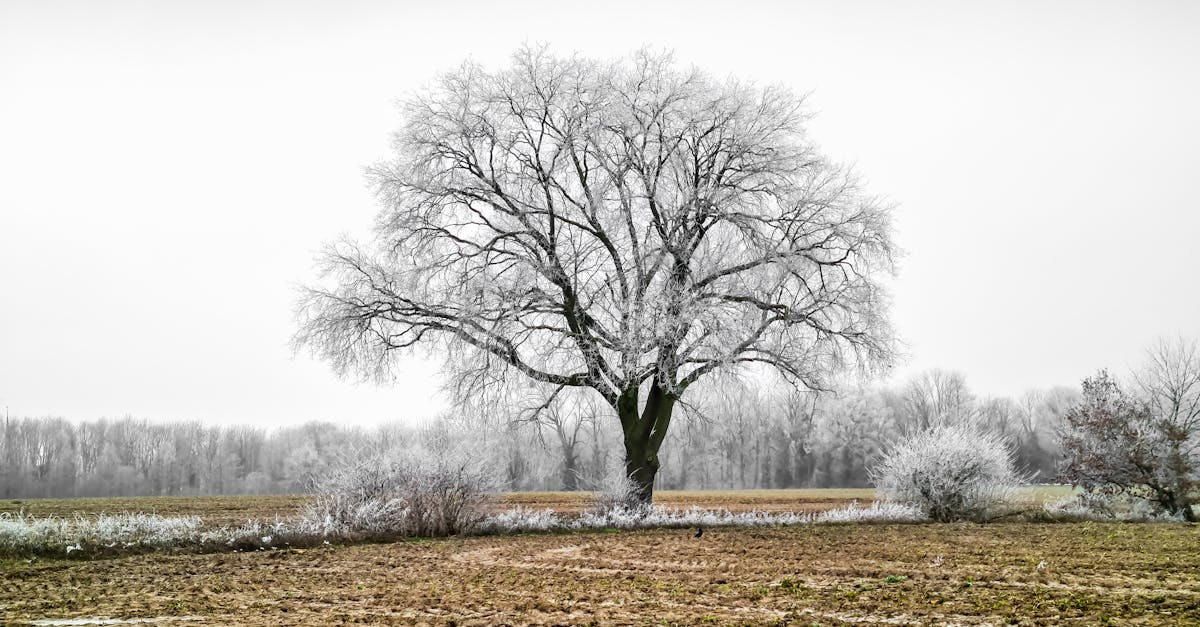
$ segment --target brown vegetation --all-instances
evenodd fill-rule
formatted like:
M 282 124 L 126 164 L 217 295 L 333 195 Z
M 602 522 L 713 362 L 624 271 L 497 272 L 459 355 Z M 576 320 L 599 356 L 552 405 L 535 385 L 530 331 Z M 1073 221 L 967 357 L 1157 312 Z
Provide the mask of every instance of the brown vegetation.
M 294 516 L 312 497 L 304 495 L 248 495 L 211 497 L 154 497 L 0 500 L 0 514 L 23 512 L 36 517 L 108 514 L 127 512 L 153 513 L 167 516 L 200 516 L 207 527 L 242 524 L 251 519 L 266 521 Z M 669 507 L 725 508 L 734 511 L 822 511 L 844 506 L 855 500 L 870 502 L 874 491 L 867 489 L 822 490 L 818 489 L 784 490 L 659 491 L 656 495 L 657 504 Z M 591 492 L 523 492 L 502 495 L 495 506 L 499 509 L 520 506 L 530 508 L 549 508 L 561 514 L 577 514 L 591 503 Z
M 165 617 L 164 624 L 187 624 L 181 617 L 195 617 L 205 624 L 562 624 L 848 624 L 1100 624 L 1109 620 L 1143 624 L 1195 624 L 1200 618 L 1200 526 L 1174 525 L 1084 524 L 823 525 L 768 529 L 715 529 L 696 540 L 688 530 L 539 534 L 224 554 L 152 554 L 91 561 L 5 562 L 0 590 L 0 623 L 15 624 L 39 619 L 78 617 L 137 618 Z
M 206 527 L 237 526 L 253 519 L 268 522 L 294 516 L 301 506 L 309 502 L 311 497 L 304 495 L 248 495 L 242 496 L 119 497 L 110 498 L 52 499 L 26 499 L 0 500 L 0 513 L 16 514 L 20 512 L 37 517 L 71 517 L 77 515 L 115 514 L 125 512 L 136 512 L 166 516 L 200 516 Z

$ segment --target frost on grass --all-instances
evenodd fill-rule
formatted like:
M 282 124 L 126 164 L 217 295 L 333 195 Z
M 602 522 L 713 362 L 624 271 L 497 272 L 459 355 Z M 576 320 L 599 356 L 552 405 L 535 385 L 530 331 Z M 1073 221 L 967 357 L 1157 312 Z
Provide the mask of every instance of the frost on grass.
M 639 506 L 630 508 L 609 508 L 602 512 L 594 510 L 585 511 L 577 518 L 560 517 L 552 511 L 517 507 L 489 516 L 477 528 L 478 533 L 490 534 L 600 529 L 641 529 L 697 527 L 756 527 L 807 524 L 815 521 L 811 514 L 784 512 L 742 512 L 736 513 L 721 509 L 688 508 L 684 509 Z
M 404 536 L 445 536 L 471 532 L 484 520 L 494 492 L 489 475 L 482 467 L 463 456 L 433 456 L 418 454 L 377 453 L 358 460 L 344 462 L 313 482 L 314 502 L 302 511 L 298 527 L 300 532 L 325 536 L 353 534 Z
M 851 523 L 928 522 L 928 518 L 918 507 L 912 504 L 887 501 L 873 501 L 869 507 L 859 507 L 856 502 L 847 507 L 825 511 L 816 515 L 814 522 L 821 523 Z
M 1093 521 L 1102 522 L 1111 521 L 1134 522 L 1182 522 L 1186 519 L 1182 513 L 1173 514 L 1158 507 L 1144 499 L 1100 494 L 1088 490 L 1083 492 L 1043 503 L 1043 511 L 1052 519 L 1058 521 Z
M 311 518 L 267 521 L 249 520 L 243 525 L 204 530 L 199 517 L 167 517 L 150 514 L 128 513 L 69 519 L 0 514 L 0 555 L 51 555 L 86 556 L 168 548 L 184 548 L 201 551 L 248 551 L 329 544 L 329 540 L 349 541 L 371 536 L 359 527 L 355 531 L 343 524 L 314 524 Z M 698 527 L 758 527 L 798 525 L 818 523 L 919 522 L 926 519 L 913 506 L 877 502 L 865 507 L 854 506 L 818 514 L 787 512 L 733 512 L 723 509 L 643 507 L 588 511 L 575 518 L 562 517 L 552 510 L 520 507 L 488 515 L 476 514 L 478 518 L 458 534 L 495 534 L 602 529 L 640 529 Z M 404 537 L 393 527 L 379 527 L 389 537 Z
M 201 518 L 194 516 L 166 516 L 138 513 L 103 514 L 93 517 L 77 516 L 73 518 L 43 517 L 6 513 L 0 515 L 0 555 L 65 555 L 69 557 L 119 553 L 170 548 L 189 548 L 201 550 L 262 550 L 285 546 L 293 542 L 303 544 L 316 538 L 307 534 L 295 523 L 277 519 L 272 522 L 250 520 L 240 526 L 229 526 L 213 529 L 203 529 Z
M 512 533 L 559 530 L 678 528 L 687 527 L 755 527 L 806 524 L 814 522 L 811 514 L 784 512 L 732 512 L 723 509 L 671 508 L 638 506 L 630 508 L 610 508 L 602 512 L 589 509 L 574 519 L 557 516 L 552 510 L 516 508 L 489 516 L 477 529 L 482 533 Z
M 201 518 L 195 516 L 171 517 L 139 513 L 104 514 L 94 517 L 61 518 L 28 516 L 23 513 L 11 514 L 0 514 L 0 554 L 30 554 L 92 552 L 101 549 L 163 548 L 201 541 Z
M 753 511 L 749 512 L 732 512 L 722 509 L 643 507 L 615 509 L 602 513 L 591 511 L 584 512 L 571 526 L 577 529 L 611 528 L 632 529 L 704 526 L 711 527 L 726 526 L 753 527 L 806 524 L 812 522 L 812 516 L 806 513 Z
M 480 530 L 486 533 L 509 533 L 556 530 L 681 528 L 686 527 L 762 527 L 830 523 L 852 523 L 883 522 L 906 523 L 928 521 L 919 509 L 911 505 L 887 502 L 876 502 L 866 507 L 854 506 L 817 514 L 790 512 L 733 512 L 723 509 L 644 507 L 624 508 L 612 508 L 602 512 L 594 510 L 586 511 L 574 519 L 561 518 L 549 511 L 518 508 L 499 513 L 490 517 L 481 525 Z
M 543 509 L 516 507 L 487 517 L 478 525 L 477 532 L 484 534 L 503 534 L 557 530 L 569 528 L 568 522 L 561 518 L 551 509 Z

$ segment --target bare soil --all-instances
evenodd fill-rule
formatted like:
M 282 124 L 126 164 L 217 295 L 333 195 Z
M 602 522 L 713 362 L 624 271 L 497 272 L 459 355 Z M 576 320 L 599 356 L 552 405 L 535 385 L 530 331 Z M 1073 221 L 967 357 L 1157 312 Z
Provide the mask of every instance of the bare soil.
M 161 553 L 88 561 L 45 560 L 0 562 L 0 623 L 21 625 L 44 619 L 113 618 L 159 619 L 153 624 L 304 625 L 357 623 L 455 625 L 532 624 L 760 624 L 995 625 L 1200 624 L 1200 526 L 1183 524 L 1047 524 L 1007 523 L 984 525 L 814 525 L 765 529 L 708 529 L 700 539 L 690 530 L 567 533 L 443 539 L 311 549 L 197 555 Z

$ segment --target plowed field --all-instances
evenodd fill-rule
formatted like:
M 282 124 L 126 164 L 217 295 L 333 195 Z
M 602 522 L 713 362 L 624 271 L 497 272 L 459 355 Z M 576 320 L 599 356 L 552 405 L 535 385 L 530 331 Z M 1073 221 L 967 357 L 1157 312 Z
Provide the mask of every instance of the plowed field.
M 23 624 L 42 619 L 139 618 L 162 624 L 280 625 L 371 624 L 491 625 L 496 624 L 928 624 L 995 625 L 1200 624 L 1200 526 L 1179 524 L 996 524 L 984 525 L 820 525 L 765 529 L 710 529 L 697 539 L 690 530 L 537 534 L 223 554 L 149 554 L 90 561 L 11 561 L 0 565 L 0 623 Z

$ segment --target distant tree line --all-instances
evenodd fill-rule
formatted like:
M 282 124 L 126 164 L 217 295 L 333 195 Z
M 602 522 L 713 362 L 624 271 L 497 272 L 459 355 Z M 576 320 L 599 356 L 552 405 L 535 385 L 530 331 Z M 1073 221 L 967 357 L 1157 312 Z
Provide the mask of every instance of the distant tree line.
M 680 435 L 664 447 L 672 462 L 663 468 L 662 489 L 834 487 L 868 487 L 868 469 L 899 436 L 942 424 L 971 423 L 1004 437 L 1016 454 L 1019 468 L 1035 482 L 1054 482 L 1061 455 L 1056 435 L 1064 415 L 1079 395 L 1068 387 L 1029 391 L 1017 398 L 979 398 L 970 392 L 961 373 L 935 370 L 917 376 L 900 388 L 865 388 L 833 394 L 770 396 L 751 390 L 731 393 L 727 390 L 684 419 Z
M 365 428 L 318 421 L 281 428 L 209 425 L 198 421 L 163 422 L 131 417 L 74 422 L 59 418 L 6 418 L 0 431 L 0 498 L 296 493 L 328 468 L 373 447 L 421 449 L 433 453 L 462 446 L 486 456 L 504 490 L 572 490 L 596 487 L 610 468 L 623 463 L 622 443 L 605 422 L 617 420 L 606 405 L 556 400 L 535 411 L 506 417 L 484 407 L 461 407 L 423 425 L 394 424 Z M 663 468 L 656 481 L 659 489 L 854 487 L 868 485 L 867 469 L 896 437 L 941 423 L 970 422 L 1005 437 L 1015 451 L 1019 467 L 1036 481 L 1054 481 L 1061 456 L 1056 436 L 1063 418 L 1080 395 L 1070 387 L 1030 391 L 1017 398 L 976 398 L 959 372 L 927 371 L 898 388 L 862 388 L 822 394 L 777 393 L 733 383 L 716 387 L 676 413 L 674 429 L 662 448 Z

